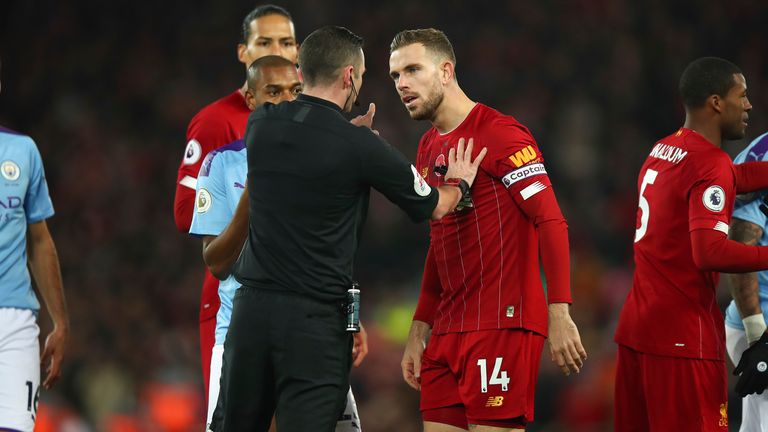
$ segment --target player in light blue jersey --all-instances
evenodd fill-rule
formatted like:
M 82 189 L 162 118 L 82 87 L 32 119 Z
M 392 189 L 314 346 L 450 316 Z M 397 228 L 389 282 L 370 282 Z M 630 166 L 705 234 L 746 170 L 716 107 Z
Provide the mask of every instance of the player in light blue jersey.
M 759 273 L 729 274 L 733 299 L 726 311 L 725 326 L 727 351 L 734 364 L 738 364 L 745 350 L 762 336 L 766 329 L 766 321 L 768 310 L 768 270 Z M 761 193 L 755 193 L 737 197 L 729 237 L 750 245 L 768 245 L 768 217 L 760 208 L 764 203 L 768 190 Z M 750 394 L 743 398 L 741 432 L 768 432 L 768 391 L 761 394 Z M 768 132 L 753 140 L 734 160 L 735 164 L 759 161 L 768 161 Z
M 202 164 L 198 177 L 195 208 L 189 233 L 203 239 L 203 257 L 212 274 L 222 280 L 219 286 L 220 306 L 216 319 L 215 344 L 212 352 L 207 421 L 209 425 L 217 403 L 224 345 L 231 316 L 234 296 L 240 285 L 229 272 L 239 255 L 248 231 L 248 199 L 240 199 L 246 189 L 247 163 L 245 143 L 242 139 L 210 152 Z M 295 65 L 279 56 L 266 56 L 255 61 L 248 69 L 246 100 L 251 111 L 265 102 L 276 103 L 294 99 L 302 91 Z M 337 432 L 347 432 L 360 431 L 360 423 L 354 398 L 350 389 L 346 409 L 336 428 Z M 363 341 L 356 344 L 357 365 L 367 353 L 367 346 Z
M 45 220 L 54 214 L 39 151 L 30 137 L 0 127 L 0 430 L 33 432 L 39 395 L 41 361 L 47 368 L 47 376 L 42 386 L 49 389 L 59 376 L 69 329 L 69 325 L 56 249 Z M 47 336 L 42 358 L 38 341 L 39 331 L 36 320 L 41 307 L 31 286 L 30 270 L 54 324 L 53 331 Z

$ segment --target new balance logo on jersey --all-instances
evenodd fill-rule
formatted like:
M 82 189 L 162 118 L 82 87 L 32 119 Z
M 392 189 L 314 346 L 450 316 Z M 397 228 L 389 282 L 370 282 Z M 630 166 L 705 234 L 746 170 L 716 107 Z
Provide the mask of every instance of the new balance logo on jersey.
M 489 397 L 485 405 L 487 407 L 499 407 L 503 405 L 504 397 L 502 396 L 491 396 L 493 397 Z
M 687 155 L 687 151 L 683 151 L 682 149 L 672 146 L 660 143 L 657 143 L 654 147 L 649 156 L 652 157 L 670 162 L 674 164 L 678 163 Z
M 513 163 L 518 168 L 532 161 L 537 158 L 536 150 L 530 145 L 525 148 L 516 152 L 512 155 L 508 157 Z

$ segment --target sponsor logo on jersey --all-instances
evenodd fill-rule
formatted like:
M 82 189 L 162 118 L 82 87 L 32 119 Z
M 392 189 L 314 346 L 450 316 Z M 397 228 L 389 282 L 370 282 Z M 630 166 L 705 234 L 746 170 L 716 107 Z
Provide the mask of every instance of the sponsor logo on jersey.
M 537 159 L 537 155 L 536 150 L 530 145 L 525 148 L 514 153 L 513 155 L 509 156 L 509 160 L 518 168 L 533 161 Z
M 713 212 L 718 212 L 722 211 L 725 205 L 725 194 L 723 188 L 716 185 L 714 185 L 707 188 L 704 192 L 702 196 L 702 201 L 705 207 L 709 210 Z
M 234 182 L 234 187 L 237 188 L 245 189 L 245 187 L 242 183 L 238 182 Z
M 728 403 L 726 400 L 726 402 L 720 405 L 720 418 L 718 424 L 719 427 L 727 427 L 728 425 Z
M 507 174 L 502 178 L 502 182 L 505 187 L 509 188 L 513 184 L 517 182 L 525 179 L 531 177 L 539 175 L 546 175 L 546 169 L 542 163 L 534 163 L 515 170 Z
M 0 209 L 16 209 L 22 206 L 22 201 L 21 197 L 15 196 L 8 196 L 3 199 L 0 199 Z
M 200 189 L 196 201 L 196 208 L 198 213 L 206 213 L 210 208 L 212 204 L 212 199 L 210 193 L 205 189 Z
M 183 161 L 184 165 L 190 165 L 194 164 L 198 162 L 202 155 L 202 149 L 200 144 L 197 140 L 193 139 L 188 142 L 185 150 L 184 157 Z
M 437 177 L 441 177 L 447 173 L 447 165 L 445 161 L 445 156 L 444 154 L 440 154 L 435 160 L 434 171 Z
M 411 164 L 411 169 L 414 176 L 414 190 L 418 195 L 423 197 L 427 196 L 432 192 L 430 187 L 418 172 L 415 167 Z
M 6 180 L 13 181 L 17 180 L 20 176 L 20 168 L 15 162 L 10 160 L 5 160 L 0 165 L 0 172 Z
M 504 401 L 504 397 L 502 396 L 492 396 L 490 397 L 489 397 L 485 405 L 487 407 L 498 407 L 502 406 Z
M 661 143 L 657 143 L 652 150 L 648 156 L 663 160 L 676 164 L 683 160 L 683 158 L 687 155 L 687 151 L 685 151 L 677 147 Z

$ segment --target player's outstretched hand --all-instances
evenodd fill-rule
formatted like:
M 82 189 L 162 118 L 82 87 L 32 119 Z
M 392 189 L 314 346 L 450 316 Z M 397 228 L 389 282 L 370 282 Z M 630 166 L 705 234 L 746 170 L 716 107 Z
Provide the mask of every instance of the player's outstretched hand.
M 558 365 L 566 376 L 569 376 L 571 372 L 579 373 L 587 356 L 586 352 L 582 345 L 578 329 L 570 316 L 567 303 L 554 303 L 549 305 L 549 339 L 548 339 L 552 361 Z
M 53 331 L 47 336 L 43 352 L 41 355 L 41 363 L 46 371 L 46 377 L 43 383 L 44 389 L 50 389 L 55 382 L 59 377 L 61 373 L 61 366 L 68 337 L 68 330 L 60 327 L 55 327 Z
M 376 111 L 376 107 L 374 103 L 370 103 L 368 111 L 364 115 L 360 115 L 350 120 L 352 124 L 359 127 L 362 126 L 371 129 L 374 134 L 379 135 L 378 131 L 372 128 L 373 119 Z
M 473 138 L 469 138 L 468 143 L 465 150 L 465 138 L 460 138 L 456 149 L 450 148 L 448 158 L 448 169 L 445 175 L 445 179 L 462 179 L 466 181 L 471 188 L 480 165 L 487 152 L 487 148 L 483 148 L 478 154 L 474 161 L 472 159 L 472 152 L 474 143 Z
M 364 327 L 361 322 L 360 327 L 360 332 L 354 333 L 353 336 L 354 341 L 352 351 L 353 366 L 358 367 L 366 356 L 368 352 L 367 333 Z
M 404 354 L 401 362 L 401 366 L 403 377 L 407 384 L 416 390 L 420 391 L 420 377 L 421 363 L 424 350 L 425 349 L 424 342 L 413 338 L 409 338 L 405 348 Z
M 735 387 L 735 392 L 742 397 L 753 393 L 762 394 L 768 385 L 768 332 L 765 332 L 760 339 L 747 349 L 744 352 L 738 364 L 733 373 L 740 376 Z

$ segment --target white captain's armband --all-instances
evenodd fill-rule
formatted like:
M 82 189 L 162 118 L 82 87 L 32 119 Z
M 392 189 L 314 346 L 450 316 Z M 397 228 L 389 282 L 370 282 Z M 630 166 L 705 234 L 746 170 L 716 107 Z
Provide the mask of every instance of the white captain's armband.
M 539 175 L 547 175 L 546 170 L 543 163 L 533 163 L 514 170 L 502 177 L 502 182 L 507 189 L 512 185 L 524 179 Z
M 724 233 L 728 236 L 729 230 L 729 225 L 721 221 L 718 221 L 715 225 L 713 229 Z

